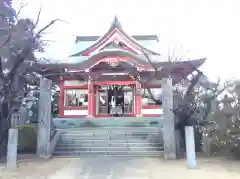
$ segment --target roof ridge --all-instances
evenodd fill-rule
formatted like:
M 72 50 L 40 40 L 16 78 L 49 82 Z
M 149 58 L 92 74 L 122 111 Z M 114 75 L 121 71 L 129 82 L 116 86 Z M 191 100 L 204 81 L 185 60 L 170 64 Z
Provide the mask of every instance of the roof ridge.
M 112 24 L 111 22 L 111 27 L 109 28 L 122 28 L 122 26 L 117 16 L 115 14 Z

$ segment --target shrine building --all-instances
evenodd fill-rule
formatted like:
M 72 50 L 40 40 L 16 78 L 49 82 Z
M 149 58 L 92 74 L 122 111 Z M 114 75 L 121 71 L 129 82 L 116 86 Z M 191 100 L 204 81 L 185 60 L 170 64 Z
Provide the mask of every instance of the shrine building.
M 160 45 L 158 35 L 130 35 L 125 32 L 116 16 L 107 32 L 102 36 L 77 36 L 75 43 L 75 53 L 70 55 L 70 59 L 78 63 L 69 68 L 63 69 L 69 75 L 61 75 L 60 80 L 60 108 L 59 117 L 69 118 L 90 117 L 106 117 L 111 116 L 111 106 L 114 99 L 114 105 L 121 107 L 121 112 L 120 116 L 130 117 L 136 117 L 140 116 L 149 117 L 155 117 L 163 115 L 162 107 L 161 80 L 166 74 L 171 76 L 173 85 L 177 84 L 205 62 L 205 59 L 200 59 L 189 61 L 169 62 L 161 56 L 158 49 Z M 150 95 L 146 89 L 150 89 L 151 93 Z

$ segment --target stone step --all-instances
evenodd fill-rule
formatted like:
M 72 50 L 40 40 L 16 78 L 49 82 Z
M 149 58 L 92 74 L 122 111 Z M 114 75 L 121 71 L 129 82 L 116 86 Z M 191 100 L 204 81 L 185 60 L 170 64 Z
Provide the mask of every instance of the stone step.
M 163 143 L 142 143 L 144 142 L 140 143 L 120 143 L 104 142 L 98 142 L 92 143 L 94 142 L 90 142 L 88 143 L 71 143 L 73 144 L 57 143 L 59 144 L 55 147 L 120 147 L 124 146 L 135 147 L 141 147 L 139 146 L 144 147 L 155 146 L 159 146 L 159 147 L 163 146 Z
M 112 152 L 106 151 L 54 151 L 53 154 L 53 156 L 87 156 L 121 156 L 139 156 L 143 157 L 159 156 L 163 156 L 163 151 L 116 151 Z
M 123 138 L 111 138 L 105 139 L 107 138 L 102 138 L 98 137 L 100 138 L 69 138 L 63 139 L 65 138 L 59 138 L 59 142 L 62 143 L 60 142 L 70 141 L 81 142 L 85 143 L 94 142 L 112 142 L 110 143 L 114 142 L 119 143 L 119 142 L 121 143 L 128 142 L 130 143 L 143 142 L 145 141 L 146 143 L 151 140 L 146 139 L 132 138 L 127 138 L 129 139 Z
M 154 136 L 152 135 L 158 136 L 162 136 L 162 134 L 157 132 L 152 133 L 142 132 L 135 132 L 131 133 L 112 133 L 96 134 L 79 134 L 75 133 L 71 134 L 73 133 L 65 134 L 61 134 L 62 137 L 93 137 L 97 136 L 96 137 L 100 136 L 104 137 L 105 136 L 110 136 L 123 137 L 127 137 L 142 136 L 152 136 L 150 135 Z
M 161 133 L 157 132 L 133 132 L 130 131 L 126 132 L 114 132 L 110 133 L 112 132 L 95 133 L 96 132 L 90 133 L 70 133 L 72 132 L 66 133 L 62 133 L 61 135 L 65 137 L 66 135 L 66 137 L 79 136 L 85 137 L 102 136 L 131 136 L 146 135 L 146 136 L 151 135 L 161 135 Z
M 95 137 L 99 138 L 100 137 L 104 138 L 109 137 L 125 137 L 123 138 L 128 137 L 128 138 L 135 137 L 142 137 L 157 136 L 161 137 L 162 135 L 158 133 L 135 133 L 127 134 L 121 133 L 123 134 L 108 133 L 110 134 L 99 134 L 95 135 L 97 134 L 88 135 L 84 134 L 86 135 L 76 134 L 61 134 L 61 138 L 88 138 Z
M 63 129 L 59 128 L 57 129 L 64 131 L 89 131 L 104 130 L 142 130 L 140 131 L 145 130 L 159 130 L 159 128 L 157 127 L 148 127 L 150 126 L 143 127 L 139 126 L 138 128 L 138 126 L 134 127 L 135 126 L 131 127 L 127 127 L 121 126 L 119 127 L 87 127 L 71 128 Z
M 151 139 L 143 138 L 113 138 L 115 137 L 111 138 L 110 137 L 108 138 L 102 138 L 98 137 L 100 138 L 69 138 L 59 139 L 59 143 L 77 143 L 75 142 L 80 143 L 78 142 L 87 143 L 93 143 L 102 142 L 115 143 L 113 142 L 120 143 L 147 143 L 152 141 Z M 158 140 L 158 143 L 161 143 L 162 141 L 163 140 Z
M 162 134 L 160 129 L 155 127 L 102 127 L 88 128 L 84 127 L 82 128 L 77 128 L 65 129 L 61 130 L 61 135 L 53 153 L 53 156 L 63 156 L 68 157 L 87 156 L 133 156 L 145 157 L 154 156 L 162 156 L 163 146 L 161 139 Z
M 106 128 L 112 128 L 119 127 L 123 128 L 130 127 L 157 127 L 161 128 L 163 119 L 162 117 L 114 117 L 103 117 L 99 118 L 92 118 L 94 119 L 88 118 L 89 119 L 83 118 L 54 118 L 53 120 L 53 124 L 58 128 L 82 128 L 92 128 L 95 126 L 88 126 L 88 127 L 84 125 L 86 121 L 94 123 L 99 128 L 105 127 Z M 145 125 L 143 126 L 138 126 L 140 125 Z M 135 124 L 135 126 L 132 125 Z
M 81 136 L 77 137 L 63 137 L 63 136 L 59 138 L 59 141 L 64 141 L 73 140 L 77 141 L 86 140 L 104 140 L 108 141 L 121 140 L 125 141 L 130 140 L 134 140 L 138 141 L 137 140 L 147 141 L 151 138 L 147 136 L 134 136 L 136 137 L 128 136 L 121 137 L 117 136 L 101 136 L 85 137 Z
M 74 139 L 68 138 L 70 139 L 59 139 L 59 143 L 63 143 L 67 144 L 72 143 L 96 143 L 103 142 L 120 143 L 147 143 L 151 141 L 147 139 L 138 139 L 134 138 L 126 139 L 123 138 L 119 139 L 112 139 L 94 138 L 95 139 L 91 138 L 87 138 L 89 139 L 83 138 L 78 138 Z
M 121 158 L 121 159 L 125 158 L 129 160 L 139 158 L 161 158 L 161 160 L 164 156 L 164 154 L 158 155 L 93 155 L 90 154 L 86 155 L 80 155 L 82 156 L 76 155 L 52 155 L 53 160 L 55 158 L 59 158 L 66 159 L 64 158 L 71 159 L 79 159 L 80 157 L 83 158 L 103 157 L 114 158 Z
M 83 147 L 57 147 L 56 146 L 55 151 L 110 151 L 108 152 L 113 151 L 145 151 L 143 152 L 148 151 L 158 151 L 163 149 L 161 147 L 161 149 L 157 147 L 87 147 L 89 148 Z
M 156 129 L 146 129 L 142 128 L 134 129 L 121 129 L 117 128 L 119 129 L 89 129 L 91 130 L 83 129 L 77 129 L 79 130 L 73 129 L 61 130 L 62 134 L 78 134 L 85 135 L 100 134 L 98 135 L 105 134 L 114 133 L 118 134 L 129 133 L 139 133 L 137 132 L 144 133 L 158 133 L 163 131 L 160 129 L 154 128 Z
M 110 135 L 121 136 L 128 136 L 143 135 L 158 135 L 162 133 L 156 132 L 151 132 L 153 133 L 149 132 L 129 132 L 115 133 L 111 133 L 105 132 L 107 133 L 82 133 L 84 134 L 78 133 L 61 133 L 62 136 L 82 136 L 86 137 L 99 136 L 106 136 Z

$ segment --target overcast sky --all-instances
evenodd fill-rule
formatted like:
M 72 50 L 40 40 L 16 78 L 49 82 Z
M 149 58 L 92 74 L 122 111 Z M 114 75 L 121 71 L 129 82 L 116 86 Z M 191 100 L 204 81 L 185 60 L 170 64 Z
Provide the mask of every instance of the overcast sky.
M 57 18 L 66 21 L 66 23 L 60 22 L 49 29 L 44 37 L 52 41 L 46 48 L 46 56 L 52 59 L 62 60 L 66 60 L 73 47 L 76 35 L 103 35 L 107 31 L 114 16 L 117 15 L 125 31 L 131 35 L 136 34 L 160 34 L 160 42 L 159 49 L 160 53 L 166 54 L 168 47 L 177 49 L 178 53 L 192 59 L 206 57 L 208 58 L 206 63 L 202 68 L 211 79 L 215 79 L 218 75 L 222 78 L 229 78 L 233 77 L 240 78 L 240 44 L 239 46 L 240 38 L 240 0 L 146 0 L 121 0 L 117 1 L 111 0 L 70 0 L 66 1 L 62 0 L 15 0 L 14 5 L 17 9 L 21 3 L 28 2 L 28 4 L 21 12 L 21 16 L 36 19 L 39 7 L 42 5 L 42 10 L 39 28 L 43 26 L 53 19 Z

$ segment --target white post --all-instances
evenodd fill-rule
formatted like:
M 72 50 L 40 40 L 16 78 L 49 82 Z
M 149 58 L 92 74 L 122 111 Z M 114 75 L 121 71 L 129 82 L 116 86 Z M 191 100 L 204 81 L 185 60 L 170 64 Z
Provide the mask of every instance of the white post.
M 188 167 L 192 169 L 195 168 L 196 168 L 196 157 L 195 148 L 194 131 L 193 126 L 186 126 L 185 128 L 185 132 L 186 148 L 186 155 L 187 157 Z
M 11 169 L 15 169 L 17 166 L 17 152 L 18 136 L 18 130 L 16 129 L 10 128 L 12 129 L 9 129 L 8 139 L 7 154 L 7 168 Z

